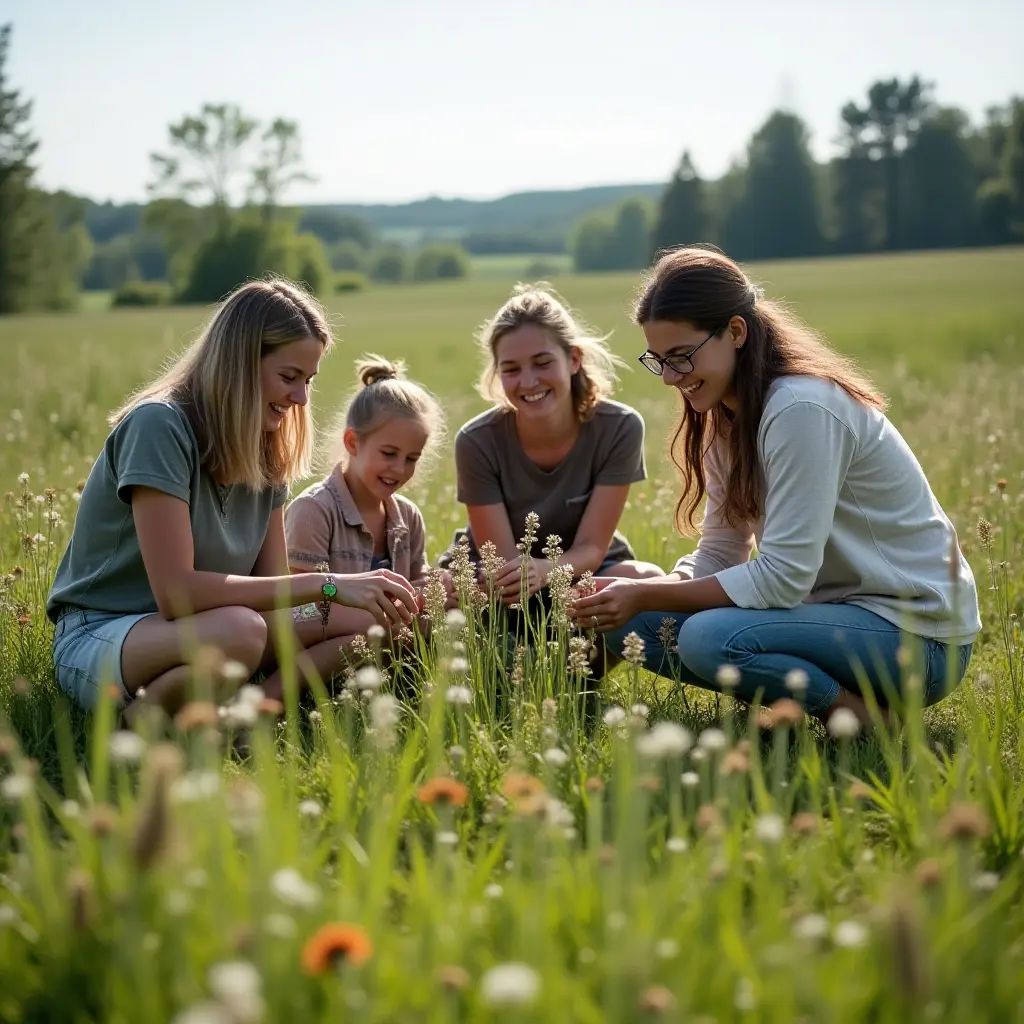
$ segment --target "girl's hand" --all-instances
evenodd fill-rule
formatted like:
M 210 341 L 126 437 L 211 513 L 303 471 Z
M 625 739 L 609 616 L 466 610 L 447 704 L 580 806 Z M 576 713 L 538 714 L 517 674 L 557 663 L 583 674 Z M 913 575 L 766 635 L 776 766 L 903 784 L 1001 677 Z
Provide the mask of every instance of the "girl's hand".
M 382 569 L 374 571 L 333 577 L 338 591 L 333 599 L 334 603 L 365 610 L 371 613 L 376 621 L 386 628 L 393 624 L 411 624 L 418 611 L 419 602 L 414 588 L 404 577 L 389 570 Z
M 495 575 L 493 582 L 493 593 L 499 596 L 502 603 L 509 604 L 517 603 L 522 599 L 521 582 L 523 564 L 520 559 L 513 559 L 505 564 Z M 545 559 L 529 558 L 526 563 L 526 596 L 531 597 L 546 585 L 549 572 L 549 562 Z
M 446 594 L 445 611 L 459 607 L 459 602 L 452 576 L 447 570 L 441 570 L 441 578 L 445 588 Z
M 642 609 L 642 581 L 613 578 L 594 580 L 599 588 L 596 593 L 573 603 L 569 610 L 569 615 L 580 629 L 592 628 L 602 632 L 618 628 L 637 615 Z

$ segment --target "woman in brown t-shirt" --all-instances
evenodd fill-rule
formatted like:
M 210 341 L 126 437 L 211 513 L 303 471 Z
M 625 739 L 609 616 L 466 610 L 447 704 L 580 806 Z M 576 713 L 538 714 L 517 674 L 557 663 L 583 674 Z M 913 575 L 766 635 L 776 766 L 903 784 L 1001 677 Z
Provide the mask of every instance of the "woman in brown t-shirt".
M 516 542 L 523 536 L 526 514 L 535 511 L 541 521 L 528 565 L 528 594 L 533 595 L 546 584 L 551 565 L 541 552 L 550 534 L 559 536 L 563 552 L 557 563 L 572 565 L 576 577 L 588 570 L 595 575 L 640 579 L 664 574 L 658 566 L 639 561 L 617 527 L 632 483 L 645 479 L 643 418 L 632 408 L 610 400 L 616 361 L 603 339 L 590 335 L 554 293 L 539 286 L 520 286 L 483 329 L 479 339 L 487 362 L 478 390 L 496 406 L 467 422 L 455 439 L 458 499 L 467 506 L 471 556 L 476 562 L 480 546 L 490 540 L 506 563 L 493 579 L 505 604 L 519 602 L 521 565 Z

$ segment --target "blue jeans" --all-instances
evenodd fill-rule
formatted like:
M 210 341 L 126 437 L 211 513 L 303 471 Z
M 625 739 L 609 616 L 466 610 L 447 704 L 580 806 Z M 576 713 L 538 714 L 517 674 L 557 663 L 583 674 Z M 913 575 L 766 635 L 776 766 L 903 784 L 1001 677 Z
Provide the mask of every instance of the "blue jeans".
M 843 689 L 861 694 L 860 671 L 882 705 L 888 704 L 890 693 L 900 694 L 902 673 L 897 658 L 903 636 L 900 628 L 865 608 L 843 603 L 802 604 L 792 609 L 751 610 L 732 607 L 711 609 L 691 614 L 656 612 L 642 613 L 618 629 L 604 635 L 609 649 L 621 656 L 625 636 L 634 631 L 644 642 L 645 667 L 652 672 L 717 691 L 716 674 L 721 665 L 732 665 L 740 672 L 740 682 L 732 693 L 751 704 L 759 693 L 763 706 L 792 694 L 785 685 L 786 674 L 801 668 L 809 681 L 802 701 L 810 714 L 821 714 L 833 704 Z M 922 646 L 923 702 L 927 707 L 947 695 L 947 648 L 941 641 L 917 637 Z M 958 685 L 965 673 L 974 644 L 948 648 L 957 658 L 952 685 Z M 667 649 L 659 633 L 668 634 L 669 625 L 662 626 L 664 619 L 671 619 L 672 635 L 677 638 L 678 651 Z

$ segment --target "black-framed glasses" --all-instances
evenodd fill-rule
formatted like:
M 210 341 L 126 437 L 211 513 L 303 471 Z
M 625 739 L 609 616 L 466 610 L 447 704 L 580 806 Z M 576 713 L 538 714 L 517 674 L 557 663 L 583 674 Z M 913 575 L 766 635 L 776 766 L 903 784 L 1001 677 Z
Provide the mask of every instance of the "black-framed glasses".
M 706 338 L 688 353 L 673 355 L 663 358 L 652 352 L 648 351 L 638 357 L 638 361 L 651 372 L 662 377 L 666 365 L 678 374 L 686 374 L 691 372 L 695 369 L 691 358 L 699 349 L 725 328 L 718 328 L 710 333 Z

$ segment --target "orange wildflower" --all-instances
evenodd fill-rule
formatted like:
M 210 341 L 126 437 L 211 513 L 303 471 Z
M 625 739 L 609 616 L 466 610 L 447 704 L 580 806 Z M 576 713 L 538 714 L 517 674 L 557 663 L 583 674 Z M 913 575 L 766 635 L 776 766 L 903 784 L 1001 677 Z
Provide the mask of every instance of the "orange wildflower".
M 464 807 L 468 803 L 470 792 L 467 786 L 456 780 L 446 776 L 437 776 L 421 786 L 417 793 L 417 799 L 426 804 L 436 804 Z
M 321 975 L 342 961 L 357 967 L 371 958 L 374 950 L 372 941 L 360 926 L 346 923 L 328 923 L 320 927 L 306 942 L 302 952 L 302 965 L 305 972 L 311 975 Z

